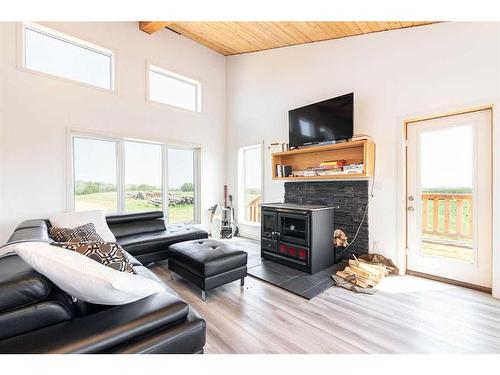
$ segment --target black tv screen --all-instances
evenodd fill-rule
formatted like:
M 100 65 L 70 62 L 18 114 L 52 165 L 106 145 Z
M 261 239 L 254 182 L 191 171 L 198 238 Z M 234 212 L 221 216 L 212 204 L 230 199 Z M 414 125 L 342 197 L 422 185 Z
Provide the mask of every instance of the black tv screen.
M 326 142 L 334 142 L 347 139 L 353 137 L 353 92 L 345 95 L 306 106 L 295 109 L 289 111 L 289 143 L 290 147 L 295 147 Z

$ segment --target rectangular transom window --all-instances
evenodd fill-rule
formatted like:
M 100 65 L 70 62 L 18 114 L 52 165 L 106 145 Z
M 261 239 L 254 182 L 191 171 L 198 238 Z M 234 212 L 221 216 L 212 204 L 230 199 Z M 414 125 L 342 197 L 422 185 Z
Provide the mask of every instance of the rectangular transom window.
M 110 51 L 37 24 L 25 23 L 23 27 L 23 68 L 75 81 L 113 91 L 113 71 L 114 57 L 112 52 Z
M 161 103 L 197 112 L 201 112 L 201 86 L 199 82 L 162 69 L 149 64 L 148 69 L 148 100 Z
M 198 185 L 200 148 L 181 148 L 164 144 L 118 138 L 107 138 L 74 132 L 72 136 L 72 153 L 73 177 L 71 189 L 70 205 L 77 211 L 101 209 L 108 213 L 141 212 L 156 210 L 163 210 L 168 223 L 200 223 L 200 211 Z

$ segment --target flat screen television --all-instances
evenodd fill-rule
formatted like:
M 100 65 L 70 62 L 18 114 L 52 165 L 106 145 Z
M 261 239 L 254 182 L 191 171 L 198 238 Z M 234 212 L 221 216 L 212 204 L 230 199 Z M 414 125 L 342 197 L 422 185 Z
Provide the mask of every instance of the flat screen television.
M 345 95 L 295 109 L 289 111 L 289 143 L 290 147 L 296 147 L 322 143 L 336 142 L 353 137 L 353 92 Z

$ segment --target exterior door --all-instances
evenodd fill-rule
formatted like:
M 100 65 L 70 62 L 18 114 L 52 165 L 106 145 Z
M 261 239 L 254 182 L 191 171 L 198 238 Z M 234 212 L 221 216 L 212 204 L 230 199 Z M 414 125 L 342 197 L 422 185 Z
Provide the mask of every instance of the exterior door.
M 469 113 L 407 123 L 407 270 L 454 280 L 491 289 L 492 259 L 492 147 L 491 110 L 484 110 Z

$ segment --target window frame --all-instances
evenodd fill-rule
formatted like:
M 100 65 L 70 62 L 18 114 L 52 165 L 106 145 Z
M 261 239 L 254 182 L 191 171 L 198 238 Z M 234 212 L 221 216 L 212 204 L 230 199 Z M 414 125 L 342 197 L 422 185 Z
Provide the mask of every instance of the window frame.
M 122 194 L 120 180 L 121 176 L 123 175 L 120 170 L 121 166 L 119 162 L 119 156 L 121 152 L 120 143 L 114 138 L 99 135 L 95 136 L 85 133 L 78 133 L 78 135 L 74 133 L 70 133 L 71 137 L 69 142 L 70 158 L 70 169 L 68 189 L 68 203 L 71 204 L 67 206 L 71 211 L 75 211 L 75 172 L 74 143 L 74 139 L 77 138 L 114 143 L 115 147 L 116 182 L 117 194 L 117 212 L 120 212 L 121 206 L 120 198 Z
M 200 209 L 201 205 L 200 193 L 201 193 L 200 187 L 201 175 L 201 147 L 190 147 L 177 145 L 173 146 L 165 145 L 163 150 L 164 154 L 163 159 L 165 168 L 162 168 L 164 174 L 164 178 L 162 189 L 162 193 L 164 191 L 165 198 L 164 200 L 167 211 L 169 205 L 168 194 L 168 149 L 183 150 L 193 150 L 193 167 L 194 203 L 194 210 L 193 217 L 194 221 L 188 223 L 193 224 L 201 224 L 201 213 Z M 163 189 L 164 185 L 166 189 Z
M 22 71 L 48 78 L 99 90 L 116 94 L 116 65 L 117 67 L 116 55 L 114 51 L 68 34 L 63 33 L 49 27 L 44 26 L 40 24 L 31 22 L 20 22 L 18 32 L 19 39 L 18 48 L 18 69 Z M 110 87 L 106 88 L 78 80 L 29 68 L 26 65 L 26 29 L 43 34 L 54 39 L 100 54 L 105 56 L 110 57 Z
M 75 211 L 75 190 L 74 192 L 75 177 L 74 138 L 82 138 L 92 140 L 114 142 L 116 153 L 116 163 L 117 205 L 117 211 L 106 214 L 120 214 L 146 212 L 152 211 L 126 211 L 125 206 L 125 142 L 132 142 L 155 145 L 161 146 L 161 175 L 162 206 L 161 210 L 164 214 L 165 220 L 169 223 L 168 179 L 168 149 L 178 149 L 191 150 L 193 153 L 193 165 L 194 201 L 194 206 L 193 221 L 184 222 L 184 224 L 201 224 L 201 189 L 200 185 L 201 167 L 201 145 L 184 145 L 139 139 L 115 136 L 109 136 L 77 130 L 71 129 L 68 131 L 67 154 L 68 152 L 67 184 L 67 202 L 66 206 L 68 211 Z
M 126 190 L 126 171 L 125 167 L 126 163 L 126 148 L 125 143 L 130 142 L 143 144 L 150 145 L 160 146 L 161 160 L 161 189 L 162 205 L 161 210 L 166 214 L 164 202 L 168 202 L 168 194 L 165 194 L 164 190 L 164 178 L 166 174 L 165 166 L 164 161 L 166 149 L 166 145 L 161 143 L 142 140 L 123 138 L 117 138 L 120 145 L 122 154 L 120 166 L 121 170 L 121 177 L 120 184 L 123 191 L 123 195 L 118 198 L 123 201 L 123 207 L 120 207 L 121 211 L 117 213 L 131 213 L 148 212 L 154 210 L 142 211 L 127 211 L 125 202 Z
M 202 113 L 202 85 L 201 81 L 187 77 L 177 73 L 167 70 L 149 62 L 146 62 L 146 69 L 145 73 L 146 77 L 146 100 L 147 102 L 161 105 L 166 106 L 191 113 Z M 184 83 L 192 85 L 196 88 L 195 105 L 195 110 L 190 109 L 159 101 L 152 99 L 150 95 L 150 72 L 152 71 L 156 73 L 176 80 Z
M 245 158 L 244 156 L 246 151 L 252 149 L 260 148 L 261 154 L 260 166 L 261 182 L 261 198 L 263 203 L 264 201 L 264 142 L 259 143 L 246 146 L 242 146 L 238 148 L 238 169 L 237 173 L 238 177 L 238 187 L 237 185 L 238 197 L 237 201 L 238 223 L 248 226 L 260 227 L 262 223 L 247 221 L 245 217 L 245 193 L 246 181 Z

